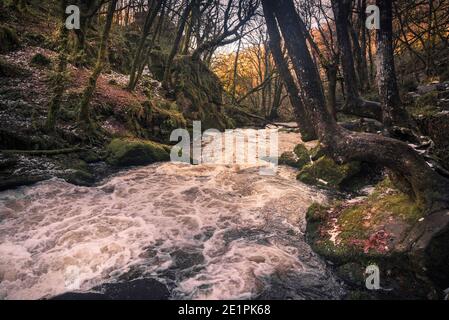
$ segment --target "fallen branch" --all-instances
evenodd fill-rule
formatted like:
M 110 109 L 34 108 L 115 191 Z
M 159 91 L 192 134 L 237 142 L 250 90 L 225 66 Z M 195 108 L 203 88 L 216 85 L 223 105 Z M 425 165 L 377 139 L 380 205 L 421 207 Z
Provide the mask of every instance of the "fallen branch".
M 231 108 L 238 112 L 239 112 L 251 118 L 257 119 L 263 121 L 265 125 L 266 124 L 270 124 L 273 125 L 277 127 L 283 127 L 289 129 L 298 129 L 298 127 L 296 126 L 290 126 L 286 124 L 282 124 L 276 123 L 265 118 L 261 116 L 250 113 L 237 106 L 228 106 Z

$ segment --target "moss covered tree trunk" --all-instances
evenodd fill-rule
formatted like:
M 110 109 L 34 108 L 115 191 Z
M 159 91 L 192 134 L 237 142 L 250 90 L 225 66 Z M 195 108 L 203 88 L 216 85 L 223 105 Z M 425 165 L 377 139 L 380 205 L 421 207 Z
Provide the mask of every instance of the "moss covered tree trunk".
M 171 50 L 166 62 L 165 67 L 163 82 L 164 86 L 169 87 L 170 85 L 170 77 L 172 64 L 175 57 L 179 50 L 182 38 L 188 18 L 192 9 L 193 5 L 195 1 L 193 0 L 186 0 L 187 2 L 186 6 L 184 10 L 180 19 L 176 36 Z
M 58 63 L 56 73 L 54 80 L 54 90 L 52 98 L 49 105 L 49 109 L 45 126 L 48 131 L 53 131 L 56 123 L 56 119 L 60 109 L 61 101 L 64 92 L 65 84 L 65 74 L 67 67 L 67 62 L 68 40 L 69 31 L 65 25 L 66 15 L 65 17 L 65 12 L 67 5 L 67 0 L 60 0 L 60 13 L 61 19 L 60 21 L 58 57 Z
M 306 112 L 304 105 L 292 74 L 291 73 L 287 62 L 282 51 L 281 44 L 281 36 L 278 29 L 276 20 L 273 13 L 268 6 L 264 5 L 263 8 L 269 36 L 269 44 L 271 49 L 272 55 L 279 73 L 284 82 L 287 91 L 289 95 L 290 101 L 294 109 L 296 120 L 300 129 L 303 141 L 310 141 L 316 139 L 317 137 L 311 121 Z
M 295 70 L 298 77 L 300 86 L 305 100 L 304 106 L 315 128 L 325 152 L 339 163 L 346 163 L 352 161 L 361 161 L 375 163 L 383 166 L 404 177 L 414 194 L 418 203 L 429 213 L 449 208 L 449 181 L 438 174 L 410 147 L 401 141 L 377 135 L 360 133 L 350 132 L 339 126 L 334 118 L 327 109 L 322 83 L 316 66 L 313 61 L 306 42 L 306 36 L 301 26 L 301 19 L 297 13 L 292 0 L 280 0 L 276 1 L 262 0 L 265 9 L 275 14 Z
M 130 78 L 128 86 L 128 89 L 134 90 L 136 86 L 138 81 L 139 71 L 140 66 L 142 63 L 142 59 L 145 59 L 146 57 L 142 58 L 142 54 L 144 50 L 146 39 L 147 39 L 158 13 L 162 6 L 165 1 L 163 0 L 156 0 L 151 2 L 152 4 L 148 11 L 148 12 L 139 42 L 136 52 L 134 56 L 130 73 Z
M 89 106 L 93 95 L 96 88 L 96 84 L 99 77 L 103 69 L 107 53 L 108 42 L 114 14 L 118 0 L 112 0 L 109 4 L 104 28 L 101 39 L 100 48 L 98 54 L 97 61 L 93 71 L 88 80 L 88 82 L 83 94 L 79 109 L 78 119 L 81 125 L 91 127 L 90 110 Z

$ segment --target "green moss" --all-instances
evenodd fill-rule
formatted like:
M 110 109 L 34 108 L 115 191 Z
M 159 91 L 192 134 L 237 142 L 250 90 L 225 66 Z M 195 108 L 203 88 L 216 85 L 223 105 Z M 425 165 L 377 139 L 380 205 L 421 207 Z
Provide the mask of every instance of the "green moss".
M 302 144 L 298 144 L 295 148 L 293 152 L 287 152 L 283 153 L 279 159 L 279 164 L 283 165 L 287 165 L 298 169 L 302 169 L 306 164 L 310 163 L 310 157 L 307 148 Z
M 7 26 L 0 26 L 0 53 L 6 53 L 16 49 L 20 46 L 20 42 L 15 31 Z
M 297 177 L 297 179 L 307 184 L 314 185 L 333 187 L 337 187 L 345 180 L 352 177 L 360 171 L 360 164 L 355 162 L 350 163 L 342 165 L 337 165 L 333 160 L 328 157 L 322 157 L 315 162 L 305 166 L 300 172 Z
M 316 140 L 316 138 L 315 134 L 307 132 L 308 131 L 302 130 L 301 131 L 301 138 L 303 142 L 308 142 Z
M 417 99 L 412 108 L 412 115 L 417 116 L 431 116 L 439 112 L 440 111 L 438 107 L 438 94 L 440 94 L 436 91 L 433 91 L 423 95 Z
M 407 195 L 393 188 L 391 180 L 387 179 L 377 185 L 375 190 L 367 199 L 360 203 L 352 206 L 343 210 L 339 217 L 339 224 L 341 231 L 340 237 L 343 241 L 347 241 L 351 239 L 366 239 L 374 232 L 377 226 L 381 225 L 390 219 L 397 221 L 401 221 L 411 227 L 423 216 L 423 212 L 415 202 Z M 370 220 L 365 220 L 368 216 Z
M 234 122 L 225 114 L 223 106 L 223 89 L 219 79 L 201 60 L 194 60 L 189 56 L 180 56 L 173 61 L 169 82 L 175 96 L 177 106 L 187 120 L 201 120 L 203 130 L 214 128 L 221 130 L 235 127 Z M 150 70 L 157 80 L 162 81 L 163 79 L 167 54 L 165 51 L 155 50 L 151 54 Z
M 279 160 L 279 164 L 281 165 L 285 165 L 293 167 L 296 167 L 297 161 L 297 159 L 294 153 L 292 152 L 285 152 L 280 156 Z
M 306 213 L 306 218 L 308 222 L 320 222 L 325 220 L 327 216 L 329 209 L 329 208 L 318 203 L 313 203 L 308 209 Z
M 311 149 L 309 152 L 311 159 L 315 161 L 316 160 L 320 159 L 321 157 L 325 156 L 325 154 L 319 143 L 318 145 Z
M 45 67 L 49 66 L 51 64 L 51 60 L 47 57 L 39 52 L 32 57 L 31 62 L 32 64 Z
M 294 152 L 298 159 L 297 162 L 297 166 L 300 170 L 301 169 L 311 161 L 308 149 L 303 144 L 299 144 L 295 147 Z
M 146 140 L 133 139 L 127 138 L 129 139 L 114 139 L 107 148 L 108 154 L 107 162 L 116 166 L 127 166 L 144 165 L 162 161 L 168 161 L 170 158 L 170 147 L 150 141 Z
M 364 220 L 363 219 L 367 212 L 363 206 L 355 206 L 345 210 L 341 215 L 339 219 L 339 225 L 341 228 L 341 232 L 339 236 L 342 241 L 353 239 L 359 239 L 368 237 L 367 229 L 363 225 Z

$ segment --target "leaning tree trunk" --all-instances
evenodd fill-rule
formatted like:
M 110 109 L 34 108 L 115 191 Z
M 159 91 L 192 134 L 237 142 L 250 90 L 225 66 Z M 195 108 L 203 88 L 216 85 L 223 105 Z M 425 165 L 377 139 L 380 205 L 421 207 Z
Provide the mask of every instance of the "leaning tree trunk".
M 163 81 L 164 86 L 169 87 L 170 85 L 170 77 L 172 65 L 174 59 L 179 50 L 180 45 L 183 33 L 189 16 L 193 6 L 194 2 L 193 0 L 187 0 L 187 4 L 181 17 L 180 18 L 179 24 L 176 36 L 170 53 L 166 61 L 164 74 Z
M 95 68 L 89 78 L 88 83 L 83 93 L 82 99 L 80 104 L 79 111 L 78 119 L 81 125 L 91 128 L 91 121 L 89 111 L 89 106 L 94 92 L 96 88 L 96 84 L 99 77 L 103 69 L 107 52 L 108 42 L 109 37 L 113 19 L 114 13 L 116 6 L 118 0 L 111 0 L 109 5 L 105 24 L 101 40 L 100 47 Z
M 338 76 L 338 67 L 337 63 L 330 63 L 325 66 L 326 74 L 328 82 L 327 102 L 329 112 L 330 112 L 335 119 L 337 119 L 337 113 L 336 106 L 337 102 L 336 95 Z
M 352 0 L 332 0 L 332 8 L 334 13 L 336 26 L 338 43 L 340 50 L 343 73 L 345 85 L 346 100 L 342 111 L 345 113 L 352 114 L 358 116 L 371 118 L 382 121 L 382 111 L 379 103 L 368 101 L 361 98 L 358 82 L 354 65 L 355 65 L 349 32 L 350 16 L 352 5 Z
M 134 90 L 137 84 L 138 78 L 139 67 L 142 62 L 142 53 L 144 49 L 146 40 L 147 39 L 151 29 L 164 1 L 162 0 L 157 0 L 159 1 L 154 1 L 149 9 L 142 32 L 136 52 L 133 59 L 128 87 L 129 90 Z
M 304 105 L 315 127 L 325 152 L 339 163 L 345 163 L 351 161 L 362 161 L 376 163 L 388 168 L 403 177 L 408 182 L 418 203 L 429 213 L 449 208 L 449 181 L 438 174 L 410 147 L 401 141 L 378 135 L 352 132 L 344 129 L 338 125 L 332 115 L 328 112 L 321 80 L 308 48 L 304 31 L 301 27 L 301 19 L 297 13 L 292 0 L 261 0 L 266 11 L 274 12 L 293 63 L 305 101 Z
M 381 13 L 380 28 L 377 32 L 377 79 L 383 114 L 383 123 L 388 131 L 394 126 L 403 127 L 408 127 L 410 123 L 408 115 L 402 104 L 398 88 L 395 67 L 393 45 L 392 22 L 392 2 L 389 0 L 376 0 Z
M 272 55 L 279 73 L 284 82 L 288 94 L 295 113 L 295 117 L 298 124 L 303 141 L 307 142 L 308 141 L 315 140 L 317 136 L 309 117 L 306 112 L 300 93 L 297 87 L 281 48 L 281 36 L 278 29 L 276 20 L 273 11 L 269 10 L 268 6 L 264 5 L 263 8 L 269 36 L 269 44 L 271 49 Z
M 67 67 L 67 52 L 69 31 L 65 25 L 66 15 L 65 17 L 65 12 L 67 5 L 67 0 L 61 0 L 60 2 L 61 18 L 59 34 L 59 47 L 58 64 L 54 81 L 54 93 L 52 99 L 50 103 L 49 108 L 46 124 L 45 126 L 48 131 L 53 131 L 56 123 L 56 119 L 60 109 L 61 102 L 65 87 L 65 74 Z

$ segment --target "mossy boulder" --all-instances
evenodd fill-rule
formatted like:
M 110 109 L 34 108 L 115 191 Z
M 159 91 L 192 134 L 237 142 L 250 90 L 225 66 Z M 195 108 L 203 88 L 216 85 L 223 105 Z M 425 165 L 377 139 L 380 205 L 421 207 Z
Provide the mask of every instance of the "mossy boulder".
M 107 148 L 108 154 L 107 162 L 113 165 L 123 167 L 130 166 L 145 165 L 157 162 L 166 161 L 170 160 L 170 147 L 152 141 L 136 139 L 126 138 L 124 139 L 114 139 Z
M 336 164 L 331 158 L 324 156 L 318 160 L 304 167 L 297 176 L 297 179 L 307 184 L 327 187 L 338 188 L 342 182 L 356 175 L 360 170 L 360 163 L 356 162 L 352 162 L 347 164 L 341 165 Z
M 281 165 L 285 165 L 293 167 L 296 167 L 297 163 L 297 159 L 294 153 L 292 152 L 284 152 L 279 158 L 279 164 Z
M 15 31 L 9 27 L 5 26 L 0 26 L 0 53 L 6 53 L 12 51 L 16 49 L 20 46 L 20 42 Z
M 298 144 L 293 151 L 294 152 L 287 152 L 283 153 L 279 159 L 279 164 L 283 165 L 287 165 L 296 168 L 301 169 L 310 162 L 310 156 L 307 148 L 302 144 Z
M 202 122 L 202 131 L 213 128 L 221 130 L 234 127 L 232 122 L 226 114 L 223 105 L 223 89 L 219 78 L 209 68 L 206 64 L 200 60 L 196 60 L 189 56 L 180 56 L 174 60 L 171 66 L 171 72 L 168 85 L 175 100 L 179 110 L 187 120 L 193 121 L 197 120 Z M 154 77 L 159 81 L 163 81 L 167 52 L 160 50 L 154 50 L 151 54 L 151 58 L 150 69 Z
M 301 132 L 301 138 L 303 142 L 309 142 L 313 141 L 317 139 L 316 135 L 314 133 L 308 132 L 305 130 L 300 130 Z
M 313 161 L 317 160 L 324 156 L 325 156 L 324 150 L 322 149 L 320 144 L 318 144 L 318 145 L 312 148 L 309 152 L 310 156 Z
M 38 66 L 47 67 L 51 65 L 51 59 L 44 55 L 40 53 L 36 53 L 31 59 L 31 64 Z
M 151 108 L 152 116 L 153 134 L 162 138 L 168 141 L 171 133 L 173 130 L 181 128 L 186 128 L 187 122 L 182 113 L 179 111 L 176 103 L 165 100 L 160 100 L 156 101 L 153 101 Z
M 324 221 L 326 219 L 329 209 L 329 208 L 320 204 L 315 202 L 308 209 L 306 213 L 306 218 L 307 222 L 311 222 L 311 223 Z

